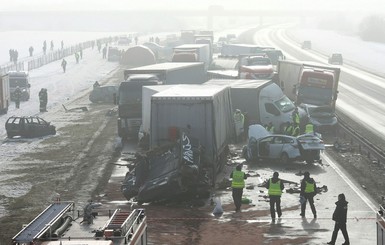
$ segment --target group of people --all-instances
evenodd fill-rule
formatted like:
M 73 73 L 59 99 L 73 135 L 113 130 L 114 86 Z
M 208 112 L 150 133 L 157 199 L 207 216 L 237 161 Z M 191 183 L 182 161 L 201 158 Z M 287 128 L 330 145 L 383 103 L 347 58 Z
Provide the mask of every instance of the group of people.
M 46 88 L 42 88 L 39 92 L 38 94 L 40 103 L 39 108 L 40 112 L 47 112 L 48 93 Z M 20 103 L 22 96 L 22 92 L 19 86 L 17 86 L 13 94 L 15 103 L 15 106 L 18 110 L 20 107 Z
M 280 219 L 282 215 L 281 204 L 281 198 L 284 188 L 284 181 L 279 178 L 279 173 L 274 171 L 272 178 L 266 181 L 262 187 L 264 187 L 268 189 L 269 200 L 272 223 L 275 223 L 276 214 Z M 336 241 L 339 229 L 341 230 L 345 240 L 344 245 L 350 245 L 349 238 L 346 227 L 348 203 L 343 192 L 338 197 L 338 201 L 335 203 L 336 207 L 331 220 L 335 221 L 335 224 L 331 240 L 328 244 L 334 245 Z M 317 193 L 317 188 L 315 180 L 310 177 L 310 173 L 306 171 L 300 185 L 300 197 L 301 211 L 300 216 L 304 218 L 305 216 L 306 206 L 308 202 L 315 220 L 317 217 L 317 212 L 314 203 L 314 197 Z M 230 175 L 232 181 L 231 185 L 232 189 L 232 195 L 235 207 L 235 211 L 239 212 L 241 209 L 243 190 L 245 187 L 245 181 L 249 175 L 242 171 L 242 166 L 240 163 Z
M 10 62 L 14 62 L 16 64 L 18 60 L 18 51 L 15 49 L 10 49 L 9 52 L 10 58 Z

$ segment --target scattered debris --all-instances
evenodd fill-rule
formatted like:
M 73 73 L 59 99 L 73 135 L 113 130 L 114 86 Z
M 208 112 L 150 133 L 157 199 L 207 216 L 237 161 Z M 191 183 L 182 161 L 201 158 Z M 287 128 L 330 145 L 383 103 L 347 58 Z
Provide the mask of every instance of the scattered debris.
M 338 140 L 334 142 L 333 146 L 334 150 L 336 150 L 338 152 L 343 153 L 348 152 L 352 152 L 353 150 L 353 149 L 350 144 L 350 143 L 347 142 L 343 143 L 338 142 Z
M 73 108 L 69 109 L 67 109 L 64 105 L 63 103 L 62 105 L 65 110 L 65 112 L 78 111 L 79 111 L 79 110 L 84 112 L 89 110 L 88 109 L 86 106 Z

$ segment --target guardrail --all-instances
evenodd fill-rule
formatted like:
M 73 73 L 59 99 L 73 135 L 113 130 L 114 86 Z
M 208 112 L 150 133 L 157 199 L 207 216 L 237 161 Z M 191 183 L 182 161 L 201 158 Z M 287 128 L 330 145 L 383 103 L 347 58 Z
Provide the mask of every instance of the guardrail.
M 117 35 L 116 37 L 110 37 L 102 38 L 94 40 L 82 42 L 63 49 L 56 50 L 37 56 L 31 58 L 29 57 L 23 59 L 16 63 L 8 63 L 4 65 L 0 66 L 0 75 L 6 74 L 10 71 L 19 71 L 24 70 L 28 71 L 39 68 L 43 66 L 52 62 L 56 61 L 74 54 L 79 51 L 85 49 L 92 47 L 95 43 L 99 42 L 103 45 L 110 42 L 114 39 L 118 39 Z M 27 63 L 27 66 L 24 64 Z
M 343 119 L 337 116 L 339 125 L 338 132 L 345 138 L 349 138 L 351 143 L 355 143 L 358 144 L 358 150 L 361 155 L 365 155 L 372 161 L 376 161 L 381 164 L 385 165 L 385 151 L 381 149 L 381 148 L 370 142 L 367 138 L 363 136 L 351 127 L 345 122 L 344 123 Z

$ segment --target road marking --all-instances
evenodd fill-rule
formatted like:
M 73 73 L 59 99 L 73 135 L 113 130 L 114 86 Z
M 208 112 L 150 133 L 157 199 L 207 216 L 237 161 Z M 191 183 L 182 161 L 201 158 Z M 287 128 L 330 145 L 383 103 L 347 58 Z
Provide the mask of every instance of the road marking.
M 325 152 L 323 155 L 323 157 L 329 164 L 341 177 L 350 187 L 364 202 L 372 211 L 376 213 L 378 208 L 370 201 L 362 191 L 358 189 L 354 183 L 345 175 L 337 165 L 333 163 L 333 162 Z

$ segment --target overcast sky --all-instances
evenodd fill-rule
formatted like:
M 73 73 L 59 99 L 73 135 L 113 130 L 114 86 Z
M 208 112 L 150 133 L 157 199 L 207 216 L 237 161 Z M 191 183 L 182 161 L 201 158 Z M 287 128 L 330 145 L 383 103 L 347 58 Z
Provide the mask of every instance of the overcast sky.
M 222 5 L 225 9 L 278 8 L 282 9 L 303 8 L 314 8 L 347 9 L 367 9 L 373 11 L 385 11 L 385 0 L 295 0 L 240 0 L 236 1 L 232 0 L 149 0 L 64 0 L 0 0 L 0 11 L 52 11 L 65 10 L 94 11 L 117 10 L 144 9 L 168 9 L 172 8 L 195 9 L 207 9 L 209 5 Z

